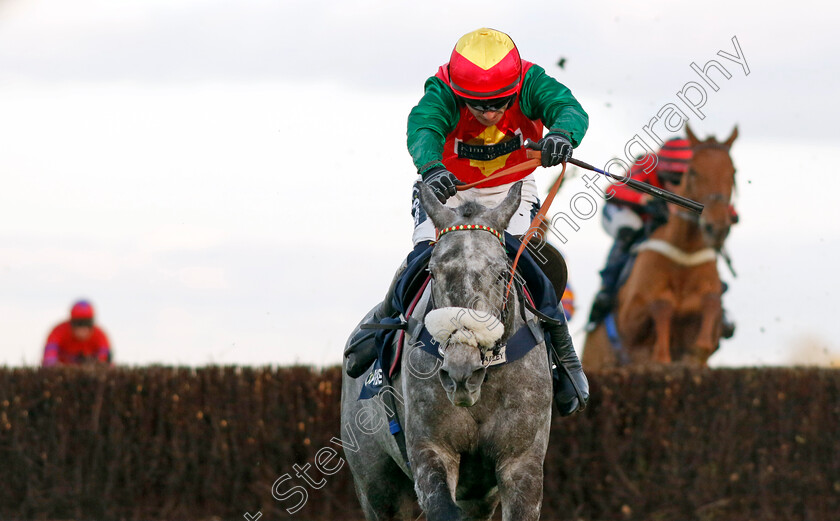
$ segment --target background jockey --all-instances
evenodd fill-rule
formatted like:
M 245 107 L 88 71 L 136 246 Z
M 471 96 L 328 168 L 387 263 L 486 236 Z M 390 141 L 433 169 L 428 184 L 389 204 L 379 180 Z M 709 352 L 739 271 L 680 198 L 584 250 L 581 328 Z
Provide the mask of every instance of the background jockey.
M 514 182 L 524 180 L 521 205 L 511 220 L 507 232 L 520 236 L 527 231 L 540 203 L 532 169 L 501 177 L 462 192 L 455 191 L 457 185 L 478 181 L 498 171 L 527 161 L 524 139 L 540 142 L 543 167 L 556 166 L 570 158 L 574 147 L 579 145 L 588 127 L 588 116 L 568 88 L 549 76 L 542 67 L 523 60 L 508 34 L 485 28 L 468 33 L 458 40 L 448 63 L 441 66 L 436 74 L 426 81 L 424 95 L 408 117 L 407 144 L 421 181 L 433 188 L 439 200 L 453 208 L 471 199 L 487 207 L 494 207 L 503 200 Z M 552 341 L 570 377 L 563 378 L 554 397 L 562 414 L 569 414 L 583 406 L 569 386 L 582 390 L 584 399 L 588 397 L 588 385 L 563 319 L 563 330 L 551 332 Z M 413 240 L 416 248 L 436 240 L 435 226 L 419 204 L 419 188 L 415 185 L 412 200 L 412 213 L 415 225 Z M 387 296 L 371 317 L 371 323 L 394 314 L 391 298 L 402 270 L 398 270 Z M 562 310 L 557 310 L 558 318 L 563 318 Z M 543 136 L 545 126 L 549 132 Z
M 602 224 L 605 231 L 615 240 L 608 254 L 606 265 L 600 273 L 602 278 L 601 287 L 594 299 L 587 328 L 591 332 L 612 310 L 622 272 L 631 256 L 631 247 L 645 238 L 655 229 L 666 222 L 669 215 L 667 205 L 664 201 L 631 189 L 625 184 L 615 184 L 608 190 L 613 195 L 604 206 Z M 636 159 L 630 170 L 630 178 L 664 189 L 673 189 L 665 185 L 679 185 L 693 155 L 689 140 L 682 138 L 673 138 L 665 142 L 657 154 L 655 166 L 652 157 L 646 156 Z M 734 333 L 734 324 L 727 319 L 724 312 L 722 336 L 729 339 Z M 737 222 L 737 214 L 731 205 L 732 223 Z
M 107 336 L 98 326 L 94 325 L 94 309 L 88 301 L 78 301 L 72 306 L 69 320 L 61 323 L 52 330 L 48 337 L 44 351 L 43 366 L 51 366 L 59 364 L 68 365 L 75 365 L 89 363 L 102 363 L 109 364 L 111 360 L 111 349 Z

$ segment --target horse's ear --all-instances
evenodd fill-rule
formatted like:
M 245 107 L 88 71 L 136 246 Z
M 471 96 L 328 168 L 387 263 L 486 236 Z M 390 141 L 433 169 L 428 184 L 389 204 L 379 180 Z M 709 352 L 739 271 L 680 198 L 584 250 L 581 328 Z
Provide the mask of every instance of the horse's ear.
M 514 184 L 510 189 L 505 199 L 497 206 L 490 211 L 489 216 L 499 228 L 503 230 L 507 228 L 512 217 L 519 207 L 521 200 L 521 192 L 523 183 L 521 181 Z
M 728 137 L 724 143 L 723 143 L 727 148 L 731 148 L 732 145 L 737 138 L 739 133 L 737 124 L 734 128 L 732 133 L 729 138 Z
M 455 220 L 456 216 L 454 211 L 440 203 L 432 188 L 425 183 L 417 181 L 419 202 L 437 228 L 442 229 L 447 227 Z
M 689 123 L 686 123 L 685 128 L 686 134 L 692 148 L 697 145 L 701 142 L 700 141 L 691 129 L 688 124 Z

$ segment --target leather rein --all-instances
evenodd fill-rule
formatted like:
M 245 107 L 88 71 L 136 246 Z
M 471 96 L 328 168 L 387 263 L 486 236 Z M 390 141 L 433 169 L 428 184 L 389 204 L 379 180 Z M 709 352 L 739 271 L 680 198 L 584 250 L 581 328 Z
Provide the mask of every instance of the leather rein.
M 530 230 L 536 230 L 545 219 L 547 213 L 562 183 L 566 169 L 566 163 L 563 161 L 561 172 L 531 223 L 528 230 L 521 240 L 521 244 L 517 252 L 510 269 L 511 275 L 506 285 L 505 297 L 502 311 L 505 312 L 511 289 L 515 279 L 515 271 L 519 260 L 529 241 L 536 234 Z M 541 166 L 541 152 L 527 149 L 526 153 L 529 160 L 509 168 L 498 171 L 483 179 L 472 183 L 457 186 L 457 191 L 463 191 L 472 188 L 489 181 L 508 175 L 536 167 Z M 474 225 L 468 225 L 454 228 L 482 229 L 481 227 Z M 451 229 L 445 229 L 438 234 L 438 238 L 444 233 L 450 231 L 456 231 Z

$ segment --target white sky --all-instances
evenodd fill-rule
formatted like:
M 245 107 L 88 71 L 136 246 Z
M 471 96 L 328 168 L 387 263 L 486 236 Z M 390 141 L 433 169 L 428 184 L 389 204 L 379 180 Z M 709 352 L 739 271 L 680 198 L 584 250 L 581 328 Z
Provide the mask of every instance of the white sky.
M 147 0 L 6 0 L 0 3 L 0 252 L 0 364 L 37 364 L 48 329 L 65 317 L 74 298 L 91 298 L 121 364 L 338 363 L 349 330 L 384 292 L 393 271 L 410 248 L 409 196 L 414 170 L 405 147 L 405 117 L 421 95 L 424 80 L 446 61 L 459 35 L 485 25 L 507 31 L 517 43 L 524 58 L 540 64 L 572 90 L 591 116 L 590 130 L 575 157 L 601 166 L 621 148 L 687 82 L 698 80 L 688 64 L 718 58 L 732 74 L 707 100 L 704 120 L 691 119 L 695 132 L 725 137 L 737 122 L 742 134 L 733 149 L 739 185 L 737 206 L 743 218 L 727 241 L 739 275 L 723 301 L 738 324 L 738 333 L 712 359 L 718 365 L 818 362 L 840 353 L 832 328 L 840 292 L 836 264 L 840 247 L 840 224 L 832 166 L 837 143 L 838 8 L 801 1 L 794 11 L 820 13 L 797 21 L 789 4 L 750 6 L 720 1 L 689 6 L 663 1 L 629 3 L 483 2 L 480 7 L 443 2 L 351 1 L 347 2 Z M 610 241 L 593 218 L 565 246 L 580 312 L 571 325 L 581 330 Z M 750 68 L 749 77 L 735 64 L 716 56 L 719 49 L 733 54 L 731 36 L 737 36 Z M 554 205 L 560 211 L 583 185 L 572 178 Z M 540 172 L 545 186 L 553 172 Z

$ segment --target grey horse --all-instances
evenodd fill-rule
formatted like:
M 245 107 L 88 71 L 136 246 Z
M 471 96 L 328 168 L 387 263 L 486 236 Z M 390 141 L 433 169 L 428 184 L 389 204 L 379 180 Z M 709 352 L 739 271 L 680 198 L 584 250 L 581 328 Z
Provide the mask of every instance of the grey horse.
M 539 520 L 543 492 L 543 464 L 549 437 L 552 396 L 552 377 L 544 342 L 514 362 L 487 367 L 484 362 L 490 345 L 504 340 L 524 324 L 517 298 L 509 297 L 506 311 L 502 311 L 509 264 L 504 248 L 495 234 L 473 229 L 441 235 L 430 259 L 431 287 L 417 307 L 419 311 L 432 299 L 425 325 L 439 343 L 442 360 L 407 342 L 399 373 L 381 396 L 391 395 L 392 401 L 379 399 L 357 400 L 364 381 L 344 376 L 342 388 L 342 443 L 365 516 L 370 521 L 404 518 L 416 498 L 429 521 L 489 520 L 500 502 L 504 521 Z M 505 229 L 520 203 L 521 183 L 515 183 L 500 206 L 490 209 L 471 201 L 453 210 L 442 205 L 426 185 L 420 184 L 420 202 L 439 231 L 460 224 L 482 225 L 500 231 Z M 391 402 L 404 432 L 408 462 L 403 458 L 385 418 Z

